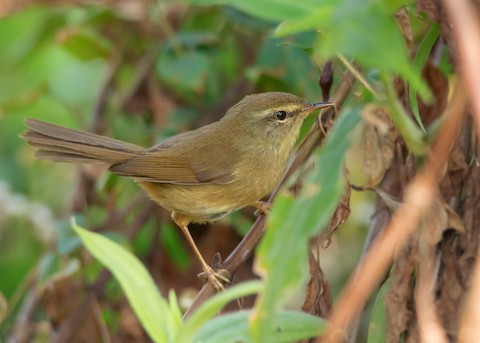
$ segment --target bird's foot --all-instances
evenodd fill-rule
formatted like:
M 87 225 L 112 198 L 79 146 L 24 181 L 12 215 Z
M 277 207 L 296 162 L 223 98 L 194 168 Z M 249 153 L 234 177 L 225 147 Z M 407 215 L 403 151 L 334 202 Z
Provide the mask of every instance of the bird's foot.
M 258 217 L 258 216 L 263 215 L 268 215 L 271 209 L 271 205 L 266 202 L 262 201 L 257 201 L 252 205 L 257 209 L 254 214 L 254 215 Z
M 215 270 L 209 266 L 207 266 L 202 273 L 198 274 L 198 277 L 204 280 L 209 283 L 214 287 L 216 291 L 224 291 L 224 285 L 228 284 L 232 281 L 230 280 L 231 276 L 230 273 L 225 269 L 221 269 Z

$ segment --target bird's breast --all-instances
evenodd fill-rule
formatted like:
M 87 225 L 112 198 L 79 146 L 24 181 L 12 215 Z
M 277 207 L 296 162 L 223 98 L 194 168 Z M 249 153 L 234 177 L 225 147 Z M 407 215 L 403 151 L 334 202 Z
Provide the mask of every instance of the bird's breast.
M 283 174 L 289 156 L 279 156 L 276 149 L 263 149 L 262 153 L 258 153 L 250 158 L 239 159 L 233 170 L 234 177 L 232 181 L 224 184 L 206 183 L 187 185 L 147 182 L 138 182 L 153 200 L 166 209 L 188 218 L 193 222 L 209 222 L 220 218 L 231 212 L 252 204 L 271 193 Z

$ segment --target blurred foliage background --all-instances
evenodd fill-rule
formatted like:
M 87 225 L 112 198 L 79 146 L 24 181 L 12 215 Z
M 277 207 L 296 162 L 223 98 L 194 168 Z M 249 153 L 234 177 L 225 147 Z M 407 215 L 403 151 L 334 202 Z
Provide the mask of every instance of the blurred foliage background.
M 247 94 L 268 91 L 287 91 L 314 101 L 322 100 L 319 79 L 324 63 L 338 52 L 335 44 L 344 44 L 346 54 L 356 54 L 367 68 L 375 66 L 365 74 L 374 85 L 381 81 L 380 74 L 398 73 L 415 84 L 428 97 L 428 90 L 419 81 L 419 75 L 408 66 L 407 55 L 395 56 L 387 49 L 372 62 L 372 52 L 377 45 L 404 46 L 399 32 L 389 30 L 392 24 L 374 20 L 368 30 L 382 32 L 379 38 L 358 42 L 358 36 L 344 37 L 339 34 L 335 43 L 325 40 L 323 53 L 318 53 L 317 33 L 311 29 L 299 31 L 291 22 L 277 29 L 280 15 L 275 11 L 260 8 L 260 14 L 240 10 L 241 6 L 201 6 L 185 2 L 161 0 L 109 1 L 101 2 L 79 1 L 66 2 L 25 0 L 0 2 L 0 340 L 5 339 L 21 319 L 17 316 L 34 310 L 36 341 L 47 341 L 49 336 L 87 295 L 88 287 L 101 285 L 105 290 L 95 314 L 118 341 L 137 341 L 146 338 L 114 280 L 102 281 L 101 266 L 80 249 L 80 241 L 70 228 L 69 218 L 72 214 L 86 227 L 99 231 L 130 249 L 144 261 L 163 294 L 173 287 L 179 294 L 182 306 L 187 306 L 191 296 L 202 284 L 196 277 L 198 269 L 181 234 L 170 222 L 168 213 L 151 205 L 134 182 L 111 175 L 103 167 L 63 165 L 34 159 L 33 152 L 18 136 L 24 129 L 24 118 L 37 118 L 74 128 L 85 129 L 144 146 L 148 146 L 174 134 L 203 125 L 220 118 L 228 108 Z M 328 248 L 322 252 L 322 263 L 334 297 L 357 262 L 373 207 L 371 195 L 354 192 L 352 196 L 352 214 Z M 249 228 L 254 219 L 252 209 L 245 209 L 214 225 L 193 227 L 192 232 L 207 260 L 218 250 L 225 257 Z M 325 27 L 337 25 L 343 17 L 352 26 L 344 28 L 363 37 L 348 18 L 357 14 L 362 21 L 374 12 L 359 12 L 355 1 L 345 1 Z M 361 184 L 367 179 L 361 172 L 360 130 L 357 130 L 356 143 L 347 160 L 353 182 Z M 368 102 L 373 96 L 357 85 L 348 103 Z M 415 41 L 430 23 L 411 13 Z M 333 61 L 334 89 L 345 68 L 340 62 Z M 239 274 L 239 280 L 254 277 L 247 265 Z M 289 306 L 298 309 L 304 299 L 299 295 L 291 300 Z M 393 1 L 380 8 L 387 14 L 399 6 Z M 314 13 L 312 20 L 322 20 L 322 13 Z M 304 133 L 314 120 L 313 115 L 305 125 Z

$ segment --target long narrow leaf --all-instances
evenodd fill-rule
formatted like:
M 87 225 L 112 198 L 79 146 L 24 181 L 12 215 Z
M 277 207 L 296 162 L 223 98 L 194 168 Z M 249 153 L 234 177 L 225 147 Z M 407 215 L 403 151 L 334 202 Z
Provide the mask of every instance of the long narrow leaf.
M 423 68 L 429 56 L 432 49 L 440 34 L 440 28 L 438 24 L 434 23 L 427 32 L 424 37 L 419 47 L 414 59 L 413 64 L 413 69 L 420 75 Z M 425 128 L 421 120 L 419 112 L 418 105 L 417 96 L 418 90 L 415 84 L 411 84 L 409 90 L 409 103 L 413 114 L 417 122 L 424 132 L 426 132 Z
M 428 150 L 429 146 L 426 141 L 426 137 L 421 130 L 415 123 L 405 110 L 403 106 L 400 102 L 391 80 L 386 80 L 385 85 L 387 97 L 390 117 L 396 128 L 404 140 L 407 146 L 414 155 L 421 156 L 425 154 Z
M 82 240 L 84 244 L 91 254 L 103 264 L 106 268 L 110 270 L 120 284 L 126 295 L 136 315 L 147 332 L 154 342 L 161 343 L 173 342 L 173 338 L 176 330 L 176 321 L 170 310 L 168 303 L 162 298 L 147 271 L 140 261 L 133 255 L 125 249 L 112 241 L 99 234 L 91 232 L 81 227 L 72 218 L 72 227 Z
M 386 341 L 386 317 L 385 298 L 390 287 L 390 280 L 384 283 L 377 295 L 370 319 L 368 330 L 368 343 L 381 343 Z

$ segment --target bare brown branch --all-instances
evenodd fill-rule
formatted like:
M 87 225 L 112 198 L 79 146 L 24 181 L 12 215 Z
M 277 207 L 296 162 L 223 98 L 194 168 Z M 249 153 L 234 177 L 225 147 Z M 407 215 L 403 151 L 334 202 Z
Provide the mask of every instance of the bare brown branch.
M 465 81 L 467 91 L 469 95 L 473 111 L 474 122 L 477 130 L 477 137 L 480 138 L 480 95 L 480 81 L 478 77 L 480 74 L 480 64 L 477 62 L 480 55 L 480 27 L 477 15 L 477 10 L 471 2 L 467 1 L 461 1 L 445 0 L 444 3 L 447 9 L 453 28 L 453 33 L 456 38 L 460 68 L 460 72 Z M 478 324 L 480 320 L 480 251 L 477 250 L 476 262 L 473 274 L 471 288 L 466 298 L 465 306 L 458 335 L 459 342 L 473 342 L 478 340 Z

